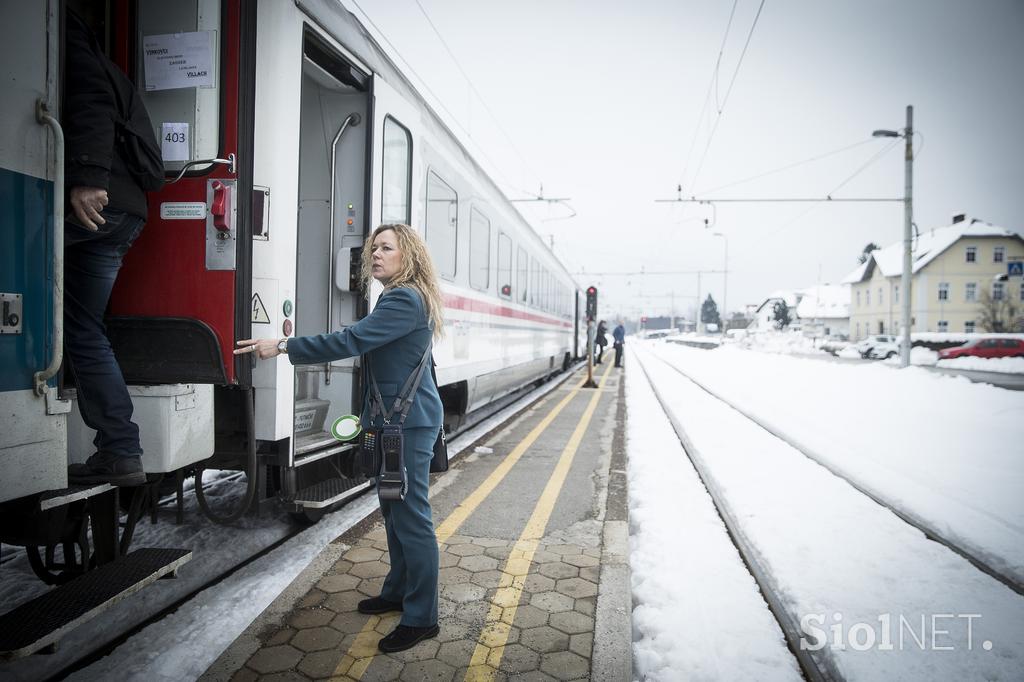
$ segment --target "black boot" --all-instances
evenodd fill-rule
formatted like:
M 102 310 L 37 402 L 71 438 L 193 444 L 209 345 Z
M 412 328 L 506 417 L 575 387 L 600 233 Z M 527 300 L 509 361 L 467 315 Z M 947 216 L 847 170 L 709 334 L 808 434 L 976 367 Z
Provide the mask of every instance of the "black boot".
M 389 653 L 407 650 L 423 640 L 435 637 L 439 634 L 439 626 L 413 627 L 399 624 L 393 631 L 378 642 L 378 647 L 382 652 Z
M 102 452 L 97 452 L 90 456 L 85 463 L 76 463 L 69 465 L 68 472 L 69 482 L 73 484 L 86 484 L 90 485 L 106 483 L 117 486 L 136 486 L 145 484 L 147 480 L 143 468 L 140 454 L 123 456 Z
M 403 611 L 403 606 L 402 602 L 396 602 L 388 600 L 378 596 L 363 600 L 358 603 L 357 609 L 360 613 L 367 614 L 379 614 L 394 611 Z

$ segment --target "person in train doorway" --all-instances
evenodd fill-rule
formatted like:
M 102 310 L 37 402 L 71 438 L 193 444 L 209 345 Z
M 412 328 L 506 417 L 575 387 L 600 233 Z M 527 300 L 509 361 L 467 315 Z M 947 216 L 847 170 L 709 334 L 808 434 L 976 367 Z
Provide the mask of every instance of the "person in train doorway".
M 133 405 L 107 336 L 103 317 L 123 258 L 144 227 L 148 211 L 146 190 L 158 189 L 163 183 L 163 168 L 151 123 L 133 83 L 104 53 L 90 26 L 99 26 L 103 20 L 102 3 L 83 1 L 70 3 L 66 13 L 64 93 L 62 123 L 65 136 L 65 175 L 66 181 L 64 243 L 64 332 L 65 352 L 77 390 L 78 404 L 84 423 L 95 431 L 95 453 L 84 462 L 69 466 L 69 481 L 76 484 L 109 483 L 123 487 L 146 483 L 138 426 L 132 421 Z
M 622 358 L 624 343 L 625 330 L 621 319 L 619 319 L 613 331 L 613 343 L 615 354 L 614 365 L 617 369 L 622 366 Z
M 604 320 L 600 320 L 598 324 L 595 337 L 595 345 L 598 349 L 595 354 L 594 364 L 601 364 L 605 348 L 608 344 L 607 337 L 607 326 Z
M 401 224 L 384 224 L 375 229 L 364 245 L 362 260 L 363 289 L 369 294 L 371 277 L 385 286 L 373 312 L 355 324 L 335 333 L 282 339 L 251 339 L 239 341 L 235 353 L 256 353 L 263 360 L 285 352 L 292 364 L 316 364 L 366 354 L 386 405 L 394 401 L 400 387 L 419 365 L 428 345 L 441 336 L 443 307 L 438 279 L 425 242 L 411 227 Z M 403 501 L 381 501 L 391 565 L 379 596 L 360 601 L 357 610 L 368 615 L 402 610 L 400 624 L 377 644 L 383 652 L 399 652 L 438 634 L 438 579 L 439 555 L 428 496 L 429 470 L 434 444 L 442 424 L 443 408 L 434 379 L 427 372 L 417 390 L 403 429 L 408 490 Z M 363 426 L 381 426 L 381 418 L 370 424 L 370 394 L 366 390 L 361 420 Z

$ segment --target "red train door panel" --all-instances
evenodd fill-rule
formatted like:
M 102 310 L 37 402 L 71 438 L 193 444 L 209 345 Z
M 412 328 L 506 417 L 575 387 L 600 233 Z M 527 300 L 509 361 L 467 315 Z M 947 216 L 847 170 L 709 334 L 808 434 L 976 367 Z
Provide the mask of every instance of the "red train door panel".
M 243 9 L 239 0 L 196 0 L 184 3 L 167 3 L 160 0 L 121 0 L 115 4 L 118 43 L 114 51 L 123 68 L 134 78 L 160 141 L 169 184 L 149 196 L 149 214 L 145 229 L 124 259 L 107 316 L 113 342 L 128 381 L 248 383 L 248 365 L 236 361 L 231 352 L 234 340 L 248 331 L 251 249 L 251 104 L 251 79 L 239 73 L 251 70 L 251 47 L 242 36 Z

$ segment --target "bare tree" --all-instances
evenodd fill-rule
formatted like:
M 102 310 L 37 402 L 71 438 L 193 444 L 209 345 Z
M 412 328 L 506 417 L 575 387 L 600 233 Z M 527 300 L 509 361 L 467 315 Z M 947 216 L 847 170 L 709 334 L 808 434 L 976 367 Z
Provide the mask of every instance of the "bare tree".
M 988 290 L 982 290 L 979 299 L 979 325 L 984 332 L 1012 332 L 1024 329 L 1024 321 L 1021 306 L 1010 296 L 1005 291 L 1001 298 L 994 298 Z

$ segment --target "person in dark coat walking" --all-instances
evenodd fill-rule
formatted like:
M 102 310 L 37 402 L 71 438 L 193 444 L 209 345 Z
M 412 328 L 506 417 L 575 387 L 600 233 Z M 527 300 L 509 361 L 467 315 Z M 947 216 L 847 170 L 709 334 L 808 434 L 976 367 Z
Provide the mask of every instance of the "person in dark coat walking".
M 423 239 L 407 225 L 396 224 L 378 226 L 363 246 L 363 287 L 369 293 L 371 277 L 384 285 L 384 292 L 372 312 L 357 323 L 336 333 L 281 339 L 250 339 L 239 341 L 235 354 L 255 352 L 264 360 L 285 352 L 292 364 L 317 364 L 366 354 L 386 405 L 392 405 L 406 379 L 417 369 L 431 340 L 441 335 L 443 306 L 436 272 Z M 383 652 L 401 651 L 438 634 L 438 586 L 439 554 L 428 496 L 429 470 L 434 444 L 443 420 L 443 407 L 432 375 L 425 373 L 403 427 L 408 492 L 402 501 L 381 501 L 391 565 L 379 596 L 360 601 L 358 610 L 369 615 L 402 610 L 399 626 L 377 644 Z M 371 424 L 369 387 L 364 387 L 362 426 L 381 426 L 384 417 Z
M 104 315 L 123 257 L 144 228 L 148 210 L 146 192 L 129 169 L 130 160 L 119 142 L 119 123 L 123 121 L 125 90 L 135 87 L 103 52 L 86 22 L 69 9 L 65 28 L 66 50 L 62 125 L 66 142 L 65 175 L 67 185 L 64 266 L 64 336 L 66 356 L 73 371 L 79 409 L 86 425 L 95 431 L 96 452 L 84 462 L 69 466 L 69 481 L 81 484 L 104 483 L 125 486 L 145 484 L 138 425 L 132 421 L 133 404 L 105 331 Z M 151 146 L 158 148 L 150 125 L 148 132 Z M 143 108 L 138 114 L 149 122 Z
M 608 344 L 607 337 L 607 326 L 604 320 L 600 320 L 596 329 L 595 344 L 598 348 L 595 359 L 595 364 L 601 364 L 603 355 L 605 348 Z

